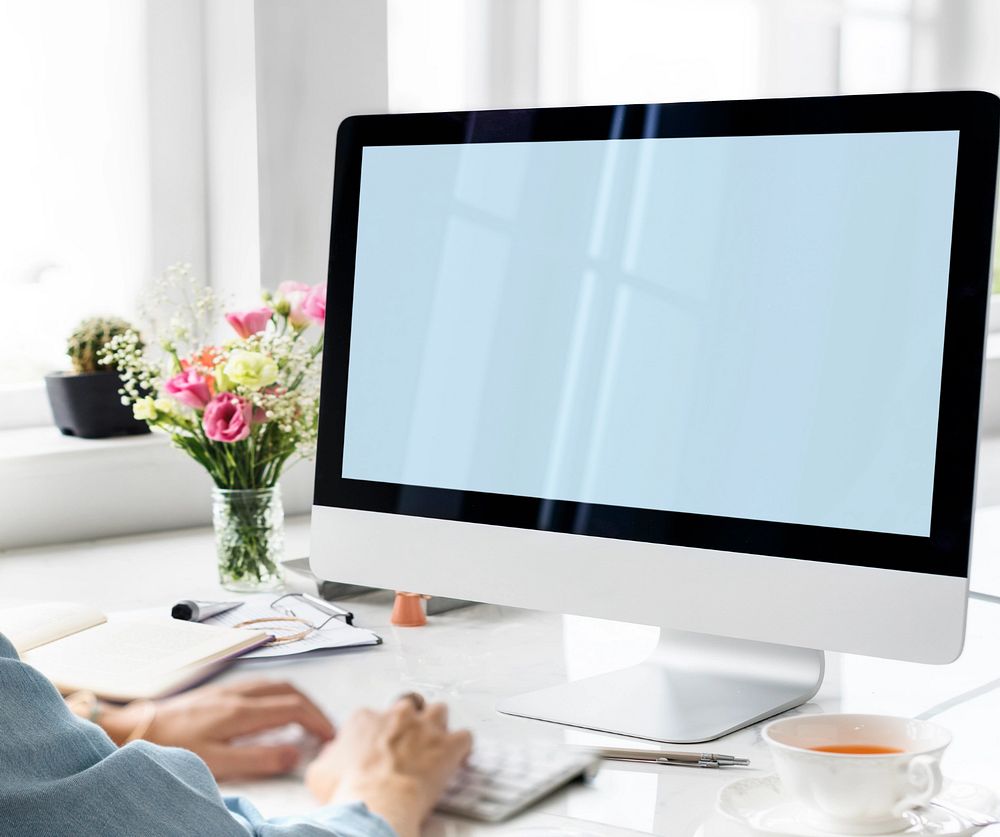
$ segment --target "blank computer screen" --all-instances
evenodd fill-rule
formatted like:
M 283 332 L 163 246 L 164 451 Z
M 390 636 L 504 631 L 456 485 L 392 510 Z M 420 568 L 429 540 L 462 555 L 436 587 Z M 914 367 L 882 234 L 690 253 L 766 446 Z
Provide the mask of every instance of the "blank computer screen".
M 367 147 L 363 150 L 342 474 L 351 479 L 921 536 L 929 535 L 959 132 L 957 131 L 493 143 Z

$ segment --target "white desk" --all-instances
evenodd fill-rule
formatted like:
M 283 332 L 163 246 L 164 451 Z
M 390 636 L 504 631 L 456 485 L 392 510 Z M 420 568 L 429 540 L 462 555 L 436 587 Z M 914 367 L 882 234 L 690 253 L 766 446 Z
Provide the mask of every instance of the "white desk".
M 655 643 L 655 631 L 645 627 L 481 605 L 436 617 L 424 628 L 402 629 L 389 626 L 389 598 L 368 597 L 351 602 L 359 624 L 379 632 L 386 642 L 380 647 L 303 658 L 239 663 L 225 677 L 263 675 L 290 679 L 309 693 L 337 719 L 363 704 L 383 705 L 403 691 L 415 690 L 450 703 L 454 720 L 486 736 L 539 737 L 583 743 L 611 739 L 498 715 L 493 709 L 495 698 L 629 665 L 642 659 Z M 934 719 L 952 728 L 957 737 L 945 760 L 946 774 L 1000 788 L 1000 606 L 972 601 L 967 649 L 960 661 L 948 667 L 913 665 L 838 654 L 828 655 L 828 675 L 820 696 L 801 711 L 857 711 L 915 715 L 940 707 Z M 219 598 L 210 531 L 201 530 L 0 554 L 0 602 L 70 598 L 92 603 L 107 611 L 162 606 L 180 598 Z M 591 834 L 624 835 L 632 831 L 690 837 L 710 813 L 719 787 L 735 777 L 768 773 L 770 762 L 756 726 L 712 744 L 711 749 L 752 758 L 752 770 L 707 770 L 606 764 L 593 786 L 577 786 L 555 795 L 520 821 L 490 830 L 453 819 L 437 818 L 428 826 L 428 834 L 449 835 L 514 830 L 514 826 L 571 825 Z M 301 811 L 314 804 L 296 779 L 230 785 L 226 791 L 247 794 L 268 816 Z M 1000 537 L 1000 515 L 983 520 L 977 540 L 977 566 L 990 569 Z M 288 522 L 289 555 L 306 554 L 308 525 L 301 519 Z M 964 702 L 954 702 L 967 691 L 974 695 Z

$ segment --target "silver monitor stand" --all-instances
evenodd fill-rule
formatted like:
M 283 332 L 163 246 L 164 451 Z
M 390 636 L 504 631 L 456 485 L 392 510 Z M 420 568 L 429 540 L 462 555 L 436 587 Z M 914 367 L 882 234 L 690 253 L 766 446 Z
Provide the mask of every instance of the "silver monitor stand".
M 815 695 L 824 677 L 824 655 L 822 651 L 663 629 L 654 653 L 639 665 L 505 699 L 496 706 L 502 713 L 665 743 L 695 743 L 709 741 L 802 704 Z

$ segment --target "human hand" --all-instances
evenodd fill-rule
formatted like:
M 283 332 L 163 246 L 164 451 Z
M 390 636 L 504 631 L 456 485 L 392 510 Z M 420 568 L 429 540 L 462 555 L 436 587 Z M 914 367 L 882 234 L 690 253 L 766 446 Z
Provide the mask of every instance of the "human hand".
M 269 776 L 289 772 L 299 762 L 300 752 L 294 745 L 234 744 L 235 739 L 296 723 L 325 743 L 334 737 L 334 727 L 320 709 L 300 691 L 287 682 L 257 680 L 226 685 L 201 687 L 178 696 L 157 701 L 155 716 L 143 738 L 157 744 L 188 749 L 200 756 L 218 780 Z M 108 712 L 100 723 L 114 740 L 122 742 L 142 719 L 135 716 L 143 707 L 127 706 Z
M 465 730 L 453 732 L 448 730 L 447 707 L 441 702 L 424 707 L 422 699 L 415 695 L 401 698 L 386 712 L 363 708 L 353 715 L 307 770 L 306 785 L 321 802 L 361 801 L 391 824 L 400 837 L 414 837 L 440 797 L 448 781 L 471 751 L 472 736 Z

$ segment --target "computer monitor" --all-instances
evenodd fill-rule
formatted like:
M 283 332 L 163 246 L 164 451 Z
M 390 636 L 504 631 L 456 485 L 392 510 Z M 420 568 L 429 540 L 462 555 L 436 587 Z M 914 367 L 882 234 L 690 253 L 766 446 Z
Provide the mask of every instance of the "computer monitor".
M 823 679 L 823 649 L 934 663 L 953 661 L 963 645 L 997 163 L 998 99 L 984 92 L 950 93 L 359 116 L 345 120 L 338 133 L 312 545 L 313 571 L 325 579 L 662 626 L 661 646 L 645 665 L 502 701 L 500 711 L 662 741 L 705 741 L 810 699 Z

